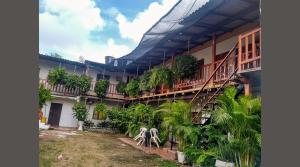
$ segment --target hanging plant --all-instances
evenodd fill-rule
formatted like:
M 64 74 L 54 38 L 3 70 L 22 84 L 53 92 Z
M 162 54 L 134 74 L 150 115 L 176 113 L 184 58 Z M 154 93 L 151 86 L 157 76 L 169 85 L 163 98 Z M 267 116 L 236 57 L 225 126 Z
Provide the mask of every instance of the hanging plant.
M 51 95 L 51 91 L 50 90 L 45 88 L 44 84 L 40 84 L 39 89 L 39 108 L 41 109 L 43 106 L 47 101 L 52 99 Z
M 150 71 L 146 71 L 144 74 L 139 77 L 139 89 L 142 91 L 149 91 L 150 89 L 149 82 L 151 74 L 151 73 Z
M 129 96 L 133 96 L 134 97 L 138 95 L 139 91 L 139 84 L 138 80 L 134 79 L 133 80 L 132 78 L 126 86 L 125 91 Z
M 73 110 L 73 116 L 79 121 L 84 121 L 86 119 L 87 113 L 86 105 L 85 104 L 81 102 L 77 102 L 77 104 L 76 102 L 72 108 Z
M 176 57 L 175 62 L 172 67 L 172 70 L 176 79 L 189 79 L 194 77 L 197 71 L 198 67 L 197 59 L 194 57 L 190 55 L 183 55 L 185 56 L 180 56 Z
M 91 84 L 92 78 L 90 77 L 85 75 L 81 75 L 78 79 L 78 87 L 80 91 L 80 94 L 85 94 L 88 90 L 89 92 Z
M 107 110 L 107 106 L 103 103 L 100 103 L 96 104 L 96 105 L 94 109 L 94 112 L 97 112 L 98 116 L 98 119 L 101 120 L 105 120 L 107 116 L 107 112 L 106 114 Z
M 107 90 L 107 89 L 109 85 L 109 81 L 107 80 L 99 80 L 96 82 L 95 89 L 95 93 L 96 93 L 98 97 L 103 98 L 101 97 L 105 97 Z
M 48 76 L 48 81 L 51 85 L 64 84 L 65 84 L 65 82 L 67 74 L 65 70 L 66 69 L 61 67 L 57 67 L 49 71 Z
M 75 74 L 70 74 L 72 75 L 67 75 L 65 80 L 65 84 L 66 88 L 72 89 L 76 89 L 79 85 L 79 76 Z
M 157 86 L 163 85 L 169 87 L 171 87 L 173 82 L 173 74 L 171 70 L 167 68 L 163 67 L 158 67 L 160 68 L 154 68 L 152 69 L 149 81 L 149 84 L 150 88 L 155 88 Z
M 125 92 L 126 85 L 123 81 L 119 81 L 116 87 L 117 92 L 124 94 Z

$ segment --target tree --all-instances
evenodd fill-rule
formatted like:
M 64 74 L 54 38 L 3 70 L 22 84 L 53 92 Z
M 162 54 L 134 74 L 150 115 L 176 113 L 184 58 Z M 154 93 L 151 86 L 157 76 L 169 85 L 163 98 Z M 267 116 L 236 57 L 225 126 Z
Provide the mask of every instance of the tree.
M 79 62 L 84 63 L 85 59 L 83 56 L 79 56 Z

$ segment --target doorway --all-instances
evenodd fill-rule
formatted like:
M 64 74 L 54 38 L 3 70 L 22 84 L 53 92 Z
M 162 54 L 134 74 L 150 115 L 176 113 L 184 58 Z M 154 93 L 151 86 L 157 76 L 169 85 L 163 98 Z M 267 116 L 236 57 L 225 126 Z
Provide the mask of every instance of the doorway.
M 48 124 L 50 124 L 52 126 L 57 126 L 57 127 L 59 126 L 60 116 L 61 116 L 62 104 L 60 103 L 51 103 L 49 116 L 48 120 Z

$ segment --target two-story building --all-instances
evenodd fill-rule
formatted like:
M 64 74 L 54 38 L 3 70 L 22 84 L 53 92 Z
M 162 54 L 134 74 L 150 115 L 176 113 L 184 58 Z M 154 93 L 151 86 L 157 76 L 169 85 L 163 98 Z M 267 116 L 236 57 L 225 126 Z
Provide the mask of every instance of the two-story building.
M 259 0 L 210 0 L 204 5 L 199 1 L 193 1 L 181 0 L 165 15 L 145 33 L 138 46 L 129 54 L 117 59 L 112 58 L 106 64 L 102 64 L 88 61 L 84 63 L 73 62 L 41 55 L 40 58 L 40 79 L 45 79 L 47 71 L 54 66 L 49 64 L 54 63 L 56 66 L 61 65 L 68 67 L 68 71 L 80 74 L 86 74 L 93 77 L 93 83 L 99 78 L 108 76 L 111 84 L 104 102 L 112 105 L 134 102 L 139 102 L 153 104 L 158 104 L 167 100 L 175 100 L 180 99 L 189 101 L 194 105 L 195 123 L 204 123 L 208 116 L 207 110 L 214 107 L 216 97 L 221 94 L 223 89 L 228 86 L 237 86 L 243 89 L 242 93 L 249 94 L 260 95 L 261 55 L 261 43 L 260 14 Z M 118 94 L 115 90 L 115 85 L 120 78 L 125 81 L 131 76 L 137 76 L 157 66 L 163 66 L 170 67 L 174 62 L 175 58 L 180 55 L 192 55 L 197 59 L 199 66 L 197 74 L 193 79 L 176 81 L 171 88 L 162 87 L 153 94 L 142 94 L 135 98 L 125 97 Z M 59 126 L 65 126 L 72 127 L 77 126 L 76 122 L 71 115 L 71 107 L 74 100 L 64 94 L 68 92 L 58 92 L 56 99 L 49 103 L 44 110 L 47 114 L 51 113 L 51 105 L 58 103 L 63 104 L 60 117 Z M 98 100 L 92 92 L 93 86 L 88 96 L 82 97 L 83 100 L 94 101 Z M 92 113 L 93 104 L 89 112 Z M 92 114 L 88 117 L 91 118 Z

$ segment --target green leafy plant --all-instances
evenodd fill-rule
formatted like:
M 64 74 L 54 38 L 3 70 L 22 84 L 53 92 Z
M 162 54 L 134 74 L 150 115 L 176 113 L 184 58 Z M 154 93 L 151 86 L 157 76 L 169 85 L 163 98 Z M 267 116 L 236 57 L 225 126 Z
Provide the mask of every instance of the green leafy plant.
M 183 79 L 192 78 L 194 77 L 196 72 L 197 72 L 198 66 L 197 59 L 194 57 L 190 55 L 182 55 L 184 56 L 180 56 L 176 57 L 175 62 L 172 67 L 172 70 L 176 79 Z
M 237 92 L 236 88 L 226 88 L 223 95 L 219 96 L 217 100 L 219 106 L 214 110 L 213 115 L 214 123 L 224 128 L 225 132 L 226 140 L 218 143 L 218 149 L 220 158 L 233 162 L 238 166 L 243 166 L 252 167 L 257 165 L 257 160 L 260 159 L 261 143 L 261 103 L 260 98 L 256 98 L 249 96 L 241 96 L 238 98 L 236 98 Z
M 179 151 L 183 151 L 185 147 L 189 144 L 196 144 L 198 139 L 198 131 L 191 121 L 192 119 L 191 108 L 190 104 L 183 101 L 176 101 L 172 103 L 168 102 L 161 105 L 159 110 L 157 111 L 162 112 L 164 112 L 163 121 L 162 125 L 165 129 L 166 130 L 172 133 L 178 141 L 178 149 Z
M 66 69 L 61 67 L 57 67 L 49 71 L 48 76 L 48 82 L 53 85 L 60 84 L 65 84 L 65 81 L 67 74 L 65 70 Z
M 185 160 L 187 164 L 191 165 L 196 162 L 198 158 L 201 154 L 200 149 L 197 148 L 193 146 L 190 145 L 188 146 L 184 149 L 184 151 L 186 158 Z
M 74 118 L 75 118 L 79 121 L 84 121 L 86 119 L 87 115 L 87 110 L 86 105 L 82 102 L 79 102 L 75 103 L 72 109 L 73 109 L 73 114 Z
M 52 99 L 51 95 L 51 91 L 50 90 L 45 88 L 44 84 L 40 84 L 39 89 L 39 108 L 41 109 L 43 106 L 47 101 Z
M 134 79 L 131 79 L 127 85 L 126 86 L 125 90 L 126 94 L 130 95 L 128 96 L 132 96 L 134 97 L 138 95 L 139 91 L 139 89 L 138 80 Z
M 116 87 L 117 92 L 124 94 L 125 93 L 126 83 L 122 82 L 124 81 L 119 81 Z
M 149 91 L 150 89 L 149 82 L 151 74 L 151 73 L 150 71 L 146 71 L 144 74 L 139 77 L 139 89 L 142 91 Z
M 96 104 L 96 105 L 94 109 L 95 110 L 93 111 L 98 113 L 98 115 L 99 120 L 105 120 L 107 116 L 107 105 L 103 103 L 100 103 Z
M 103 98 L 101 97 L 105 97 L 107 90 L 107 89 L 109 85 L 109 81 L 107 80 L 98 80 L 96 83 L 95 87 L 95 91 L 98 97 Z
M 160 68 L 153 68 L 151 71 L 150 79 L 149 80 L 149 84 L 150 88 L 155 88 L 157 86 L 163 85 L 169 87 L 171 87 L 173 83 L 173 74 L 171 70 L 167 68 L 163 67 L 158 67 Z
M 78 87 L 80 91 L 81 94 L 83 94 L 90 90 L 91 83 L 92 79 L 91 77 L 85 75 L 81 75 L 78 79 Z
M 117 107 L 113 107 L 112 109 L 107 111 L 107 115 L 110 121 L 110 124 L 111 128 L 116 129 L 118 129 L 121 133 L 125 133 L 127 131 L 130 118 L 130 117 L 126 109 L 121 108 Z
M 79 85 L 79 76 L 75 74 L 70 74 L 72 75 L 66 75 L 65 82 L 65 86 L 70 89 L 76 89 Z

